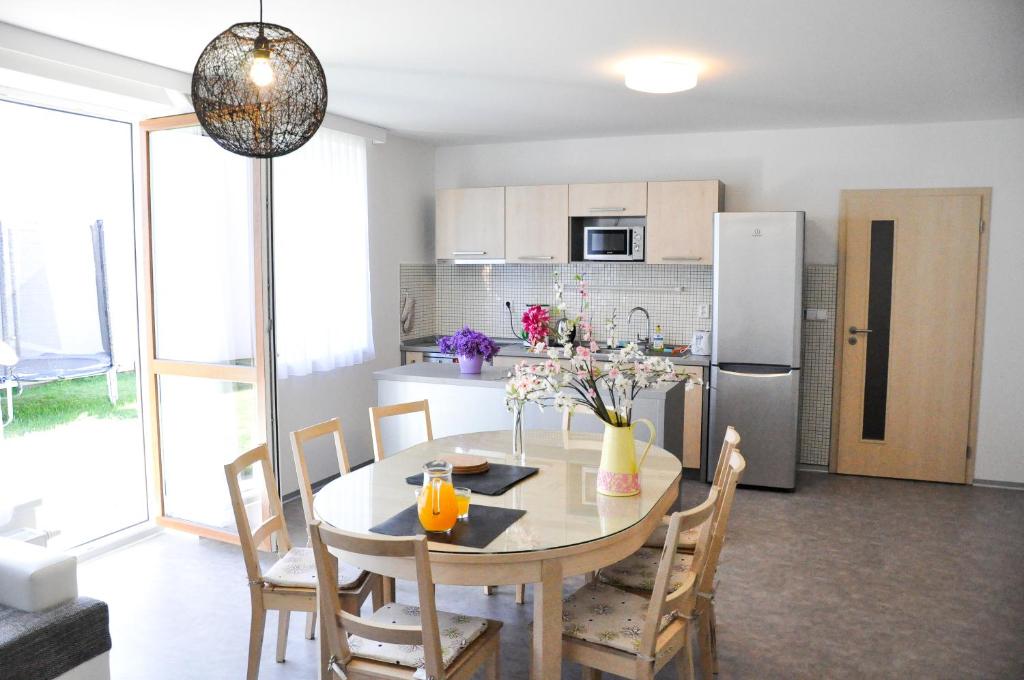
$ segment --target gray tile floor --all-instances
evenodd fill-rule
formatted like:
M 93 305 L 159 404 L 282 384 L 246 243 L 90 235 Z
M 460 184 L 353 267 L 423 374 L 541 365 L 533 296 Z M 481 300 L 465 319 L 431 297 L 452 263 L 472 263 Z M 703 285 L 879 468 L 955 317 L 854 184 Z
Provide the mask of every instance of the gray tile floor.
M 1022 678 L 1024 669 L 1024 492 L 803 473 L 796 494 L 740 489 L 720 570 L 718 612 L 721 678 Z M 112 665 L 115 678 L 161 680 L 244 678 L 249 609 L 242 559 L 237 548 L 170 532 L 81 564 L 80 592 L 109 602 L 113 640 Z M 510 586 L 487 598 L 479 589 L 440 587 L 440 607 L 504 620 L 502 643 L 504 678 L 527 678 L 531 606 L 515 606 Z M 286 663 L 274 663 L 275 620 L 270 615 L 263 657 L 261 679 L 313 679 L 316 645 L 302 638 L 302 616 L 293 617 Z M 704 484 L 684 483 L 685 505 L 693 505 L 707 492 Z M 293 502 L 288 508 L 294 538 L 301 539 L 301 509 Z M 398 601 L 415 601 L 414 591 L 400 586 Z M 579 678 L 579 669 L 566 664 L 563 678 Z M 668 666 L 658 678 L 675 677 Z M 566 582 L 567 591 L 581 583 L 576 579 Z

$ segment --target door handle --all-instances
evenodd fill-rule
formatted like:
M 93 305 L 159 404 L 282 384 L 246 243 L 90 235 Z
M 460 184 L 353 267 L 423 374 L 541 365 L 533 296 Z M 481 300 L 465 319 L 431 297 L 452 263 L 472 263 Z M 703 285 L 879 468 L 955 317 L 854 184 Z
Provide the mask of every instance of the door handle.
M 486 255 L 486 251 L 453 251 L 453 256 L 479 256 Z
M 864 334 L 866 335 L 871 333 L 873 329 L 861 329 L 851 325 L 848 329 L 849 334 L 848 340 L 848 344 L 853 345 L 857 345 L 857 334 Z
M 623 212 L 627 209 L 624 207 L 594 207 L 589 209 L 590 212 Z
M 703 259 L 702 256 L 663 256 L 662 259 L 666 261 L 699 261 Z
M 523 255 L 517 259 L 524 260 L 539 260 L 544 261 L 553 260 L 555 256 L 545 255 Z

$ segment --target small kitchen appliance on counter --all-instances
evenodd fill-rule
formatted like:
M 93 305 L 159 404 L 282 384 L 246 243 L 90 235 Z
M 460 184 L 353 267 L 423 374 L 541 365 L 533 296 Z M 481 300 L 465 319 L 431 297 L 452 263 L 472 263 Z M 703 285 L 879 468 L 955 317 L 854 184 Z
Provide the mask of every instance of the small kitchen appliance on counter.
M 711 354 L 711 332 L 707 330 L 698 330 L 693 333 L 690 349 L 690 355 L 696 355 L 706 356 Z
M 747 461 L 743 484 L 791 490 L 795 487 L 799 435 L 798 430 L 801 341 L 801 303 L 805 214 L 801 212 L 761 212 L 757 213 L 716 213 L 714 219 L 713 319 L 711 341 L 710 435 L 708 445 L 707 481 L 712 481 L 726 427 L 733 425 L 742 437 L 741 449 Z

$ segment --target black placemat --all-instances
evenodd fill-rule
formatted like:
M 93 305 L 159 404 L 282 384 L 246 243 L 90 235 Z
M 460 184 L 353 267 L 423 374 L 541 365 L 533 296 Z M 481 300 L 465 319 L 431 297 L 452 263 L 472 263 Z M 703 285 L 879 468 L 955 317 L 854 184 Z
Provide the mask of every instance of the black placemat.
M 371 532 L 394 536 L 427 535 L 431 541 L 475 548 L 484 548 L 492 541 L 525 514 L 525 510 L 475 505 L 471 505 L 468 521 L 457 521 L 449 534 L 426 532 L 420 524 L 417 505 L 413 504 L 387 520 L 371 528 Z
M 489 469 L 483 473 L 467 475 L 453 474 L 453 486 L 469 488 L 473 493 L 491 496 L 499 496 L 516 484 L 539 471 L 539 468 L 532 467 L 490 463 Z M 422 485 L 423 481 L 422 472 L 406 478 L 407 483 L 414 485 Z

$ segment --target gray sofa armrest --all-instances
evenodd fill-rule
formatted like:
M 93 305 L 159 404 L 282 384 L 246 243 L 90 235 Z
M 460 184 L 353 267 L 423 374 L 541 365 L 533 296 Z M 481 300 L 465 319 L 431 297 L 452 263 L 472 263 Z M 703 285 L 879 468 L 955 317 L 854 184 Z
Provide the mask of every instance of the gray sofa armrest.
M 50 680 L 111 649 L 107 603 L 82 597 L 41 612 L 27 612 L 0 605 L 0 680 Z

